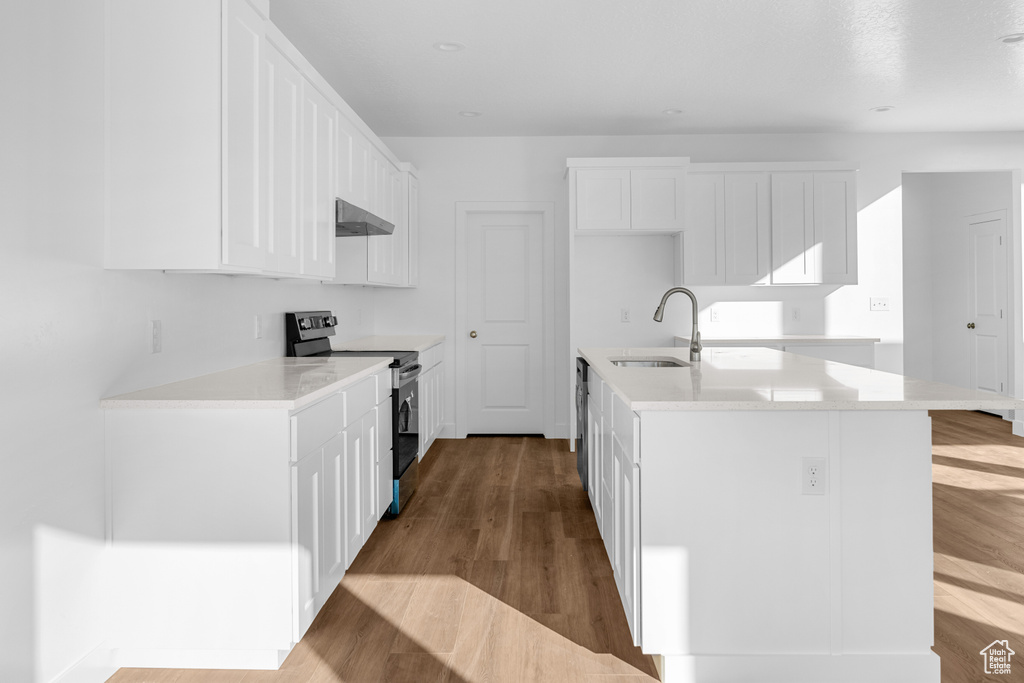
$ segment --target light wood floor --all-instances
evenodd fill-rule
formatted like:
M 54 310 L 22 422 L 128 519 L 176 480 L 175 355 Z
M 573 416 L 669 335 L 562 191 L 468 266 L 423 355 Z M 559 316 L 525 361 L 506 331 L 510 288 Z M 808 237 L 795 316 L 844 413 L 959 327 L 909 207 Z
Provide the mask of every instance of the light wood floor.
M 437 441 L 421 471 L 421 487 L 399 519 L 381 523 L 307 634 L 278 672 L 121 669 L 111 680 L 117 683 L 260 683 L 445 681 L 451 683 L 542 681 L 578 683 L 635 683 L 658 680 L 652 661 L 632 646 L 610 567 L 587 500 L 575 472 L 575 458 L 564 441 L 504 437 Z M 942 659 L 942 683 L 985 681 L 979 651 L 994 640 L 1008 639 L 1020 658 L 1007 680 L 1024 680 L 1024 439 L 1012 436 L 1009 423 L 978 412 L 933 412 L 935 595 L 935 650 Z
M 933 428 L 933 482 L 935 609 L 935 650 L 942 659 L 942 683 L 990 680 L 1024 680 L 1024 438 L 1012 436 L 1010 422 L 982 413 L 944 411 L 931 413 Z M 980 651 L 996 639 L 1008 639 L 1010 648 L 1019 654 L 1011 659 L 1012 675 L 984 677 Z
M 419 488 L 398 520 L 381 522 L 303 639 L 277 672 L 122 669 L 110 680 L 117 683 L 264 683 L 353 683 L 400 682 L 495 683 L 499 682 L 634 683 L 658 680 L 653 660 L 633 646 L 612 573 L 590 506 L 575 470 L 575 457 L 564 440 L 498 437 L 436 441 L 421 470 Z

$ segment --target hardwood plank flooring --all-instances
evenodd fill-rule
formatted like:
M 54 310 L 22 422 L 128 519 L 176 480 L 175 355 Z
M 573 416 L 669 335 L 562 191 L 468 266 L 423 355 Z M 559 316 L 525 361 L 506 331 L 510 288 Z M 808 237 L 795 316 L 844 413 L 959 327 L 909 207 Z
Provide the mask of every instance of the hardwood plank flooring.
M 577 683 L 635 683 L 658 680 L 653 660 L 632 646 L 611 569 L 590 506 L 575 473 L 575 458 L 564 441 L 529 438 L 477 438 L 437 441 L 421 470 L 421 485 L 398 520 L 382 521 L 308 632 L 278 671 L 260 672 L 121 669 L 111 680 L 115 683 L 254 683 L 421 682 L 456 683 L 542 681 Z M 1024 680 L 1024 439 L 1012 436 L 1009 422 L 982 413 L 943 411 L 933 413 L 933 499 L 935 563 L 935 650 L 942 659 L 942 683 L 985 681 L 980 650 L 996 639 L 1008 639 L 1019 654 L 1008 680 Z
M 658 680 L 653 660 L 633 646 L 610 566 L 589 503 L 576 475 L 575 458 L 566 441 L 524 437 L 476 437 L 463 440 L 437 440 L 420 469 L 420 485 L 399 519 L 381 521 L 337 589 L 279 671 L 218 671 L 122 669 L 110 680 L 114 683 L 196 683 L 208 681 L 247 683 L 371 683 L 381 682 L 494 683 L 502 682 L 633 683 Z
M 935 601 L 935 651 L 941 657 L 942 683 L 964 683 L 995 679 L 1024 681 L 1024 438 L 1012 436 L 1010 423 L 996 416 L 965 411 L 937 411 L 931 413 L 933 437 L 933 510 Z M 980 651 L 995 640 L 1008 639 L 1010 647 L 1020 654 L 1011 659 L 1012 675 L 985 676 Z

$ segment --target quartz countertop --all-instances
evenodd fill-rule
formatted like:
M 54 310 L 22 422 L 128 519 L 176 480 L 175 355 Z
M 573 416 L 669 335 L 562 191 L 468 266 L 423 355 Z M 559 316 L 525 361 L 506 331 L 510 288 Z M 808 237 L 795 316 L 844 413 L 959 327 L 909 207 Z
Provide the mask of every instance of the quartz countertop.
M 160 408 L 187 409 L 205 408 L 214 409 L 299 409 L 319 399 L 388 367 L 393 360 L 389 357 L 312 357 L 304 358 L 284 357 L 265 361 L 245 366 L 103 399 L 100 406 L 107 409 L 156 409 Z
M 767 345 L 781 345 L 785 346 L 802 345 L 826 345 L 830 344 L 843 345 L 866 344 L 881 342 L 879 338 L 848 336 L 818 335 L 779 335 L 775 336 L 718 338 L 705 336 L 702 332 L 701 337 L 702 346 L 712 346 L 721 347 L 732 346 L 743 347 Z M 676 343 L 689 345 L 690 337 L 675 336 Z
M 701 362 L 690 364 L 688 348 L 583 348 L 578 352 L 599 376 L 635 411 L 728 410 L 937 410 L 1024 409 L 1024 402 L 947 385 L 766 348 L 704 348 Z M 647 359 L 667 358 L 686 363 L 688 368 L 626 368 L 613 365 L 609 360 L 620 358 Z
M 333 337 L 330 340 L 333 351 L 410 351 L 421 352 L 444 341 L 444 335 L 379 335 L 365 337 L 354 340 L 340 341 Z

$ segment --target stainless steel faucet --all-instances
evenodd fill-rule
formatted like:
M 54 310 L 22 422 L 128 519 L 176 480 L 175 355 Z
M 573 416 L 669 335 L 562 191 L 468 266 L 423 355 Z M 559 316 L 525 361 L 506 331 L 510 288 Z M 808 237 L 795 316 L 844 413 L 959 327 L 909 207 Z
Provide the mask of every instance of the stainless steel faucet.
M 681 287 L 675 287 L 668 290 L 663 296 L 654 316 L 655 322 L 662 322 L 666 303 L 670 296 L 676 293 L 682 293 L 688 296 L 692 303 L 692 327 L 690 348 L 690 362 L 696 362 L 701 360 L 701 354 L 702 346 L 700 340 L 700 334 L 698 330 L 698 305 L 695 295 L 688 289 Z

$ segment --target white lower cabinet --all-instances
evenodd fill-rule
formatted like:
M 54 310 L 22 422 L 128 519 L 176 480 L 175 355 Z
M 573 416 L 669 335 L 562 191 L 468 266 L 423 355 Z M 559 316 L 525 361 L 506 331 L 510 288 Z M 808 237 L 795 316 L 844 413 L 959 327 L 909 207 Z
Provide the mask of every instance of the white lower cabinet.
M 640 508 L 639 419 L 617 395 L 596 375 L 592 374 L 589 379 L 588 413 L 590 460 L 589 480 L 591 501 L 599 529 L 613 570 L 615 581 L 635 646 L 641 644 L 640 621 Z
M 190 668 L 277 668 L 338 585 L 390 501 L 390 369 L 384 369 L 295 412 L 270 408 L 135 408 L 105 410 L 111 494 L 111 558 L 110 641 L 119 666 Z
M 441 431 L 444 423 L 444 346 L 442 342 L 420 353 L 420 361 L 423 368 L 419 379 L 420 405 L 419 421 L 420 437 L 420 446 L 419 459 L 422 460 Z

